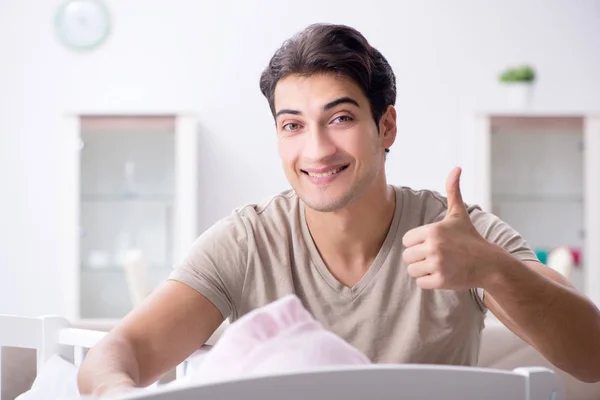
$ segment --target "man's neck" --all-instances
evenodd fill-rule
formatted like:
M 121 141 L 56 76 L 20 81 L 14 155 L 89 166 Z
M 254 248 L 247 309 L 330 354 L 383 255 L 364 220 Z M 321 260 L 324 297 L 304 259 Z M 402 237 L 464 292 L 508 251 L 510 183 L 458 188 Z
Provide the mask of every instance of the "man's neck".
M 344 275 L 361 276 L 366 272 L 377 255 L 387 235 L 394 214 L 396 203 L 395 189 L 384 182 L 376 184 L 364 197 L 348 205 L 344 209 L 333 212 L 318 212 L 307 207 L 305 213 L 307 222 L 311 235 L 324 262 L 334 275 Z

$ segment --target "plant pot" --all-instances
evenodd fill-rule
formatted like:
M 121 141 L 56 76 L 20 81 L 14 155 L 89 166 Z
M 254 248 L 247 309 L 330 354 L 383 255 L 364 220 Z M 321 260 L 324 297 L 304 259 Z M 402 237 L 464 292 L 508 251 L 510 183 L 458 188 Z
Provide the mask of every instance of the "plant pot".
M 507 107 L 515 109 L 527 109 L 532 107 L 533 99 L 533 92 L 534 88 L 532 83 L 522 82 L 515 82 L 513 83 L 504 83 L 502 84 L 506 99 Z

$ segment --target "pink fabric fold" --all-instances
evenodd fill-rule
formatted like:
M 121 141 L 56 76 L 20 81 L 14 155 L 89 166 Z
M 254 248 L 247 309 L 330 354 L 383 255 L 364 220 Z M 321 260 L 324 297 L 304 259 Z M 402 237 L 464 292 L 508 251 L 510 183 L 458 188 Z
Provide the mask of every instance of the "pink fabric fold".
M 194 373 L 193 380 L 202 382 L 231 379 L 253 374 L 265 374 L 304 371 L 320 366 L 370 364 L 369 358 L 335 334 L 327 330 L 306 310 L 297 296 L 289 295 L 247 314 L 228 327 L 211 351 L 206 356 Z

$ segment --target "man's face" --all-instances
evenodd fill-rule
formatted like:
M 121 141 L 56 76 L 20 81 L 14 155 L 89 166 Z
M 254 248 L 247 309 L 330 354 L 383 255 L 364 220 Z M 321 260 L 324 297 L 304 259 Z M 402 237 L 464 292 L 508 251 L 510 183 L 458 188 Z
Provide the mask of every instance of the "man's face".
M 318 74 L 309 76 L 291 75 L 278 82 L 274 93 L 279 152 L 287 179 L 301 199 L 311 208 L 318 211 L 335 211 L 366 194 L 379 177 L 384 167 L 384 149 L 391 146 L 395 137 L 395 112 L 391 106 L 380 121 L 380 134 L 372 117 L 369 101 L 358 85 L 349 79 L 331 74 Z

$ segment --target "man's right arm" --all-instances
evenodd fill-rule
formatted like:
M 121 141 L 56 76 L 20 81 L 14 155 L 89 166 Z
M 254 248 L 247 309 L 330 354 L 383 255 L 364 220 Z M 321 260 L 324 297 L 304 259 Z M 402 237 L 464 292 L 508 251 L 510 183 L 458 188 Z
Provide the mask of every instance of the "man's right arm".
M 146 387 L 183 361 L 206 342 L 226 317 L 236 317 L 237 305 L 241 297 L 247 264 L 248 242 L 245 222 L 236 211 L 230 216 L 219 221 L 202 233 L 192 245 L 186 257 L 177 264 L 166 282 L 152 293 L 143 303 L 128 314 L 104 339 L 88 352 L 80 369 L 77 382 L 81 393 L 99 396 L 139 387 Z
M 224 320 L 220 311 L 205 297 L 196 290 L 180 282 L 169 280 L 151 294 L 145 302 L 131 312 L 100 342 L 89 351 L 80 368 L 78 375 L 78 385 L 81 394 L 91 394 L 95 396 L 104 396 L 150 385 L 171 369 L 175 367 L 203 345 Z

